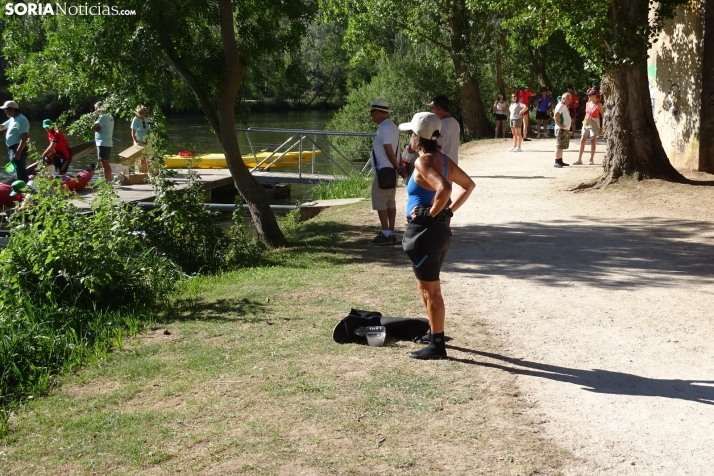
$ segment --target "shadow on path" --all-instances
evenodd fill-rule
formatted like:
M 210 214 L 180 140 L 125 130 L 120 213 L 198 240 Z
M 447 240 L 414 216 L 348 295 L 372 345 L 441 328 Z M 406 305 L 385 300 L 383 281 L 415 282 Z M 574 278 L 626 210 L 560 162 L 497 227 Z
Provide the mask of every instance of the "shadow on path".
M 576 217 L 568 220 L 554 220 L 543 222 L 517 222 L 487 225 L 473 225 L 455 228 L 450 250 L 445 262 L 445 271 L 476 277 L 497 276 L 535 281 L 545 285 L 558 286 L 568 282 L 608 289 L 632 289 L 642 287 L 663 287 L 687 284 L 714 284 L 714 223 L 679 219 L 645 218 L 622 220 Z
M 517 374 L 542 378 L 581 386 L 586 390 L 597 393 L 623 395 L 661 397 L 684 400 L 707 404 L 714 405 L 714 381 L 707 381 L 672 379 L 657 379 L 641 377 L 636 375 L 599 369 L 586 370 L 543 364 L 470 349 L 447 345 L 446 348 L 505 362 L 509 365 L 449 357 L 450 360 L 473 365 L 498 369 Z

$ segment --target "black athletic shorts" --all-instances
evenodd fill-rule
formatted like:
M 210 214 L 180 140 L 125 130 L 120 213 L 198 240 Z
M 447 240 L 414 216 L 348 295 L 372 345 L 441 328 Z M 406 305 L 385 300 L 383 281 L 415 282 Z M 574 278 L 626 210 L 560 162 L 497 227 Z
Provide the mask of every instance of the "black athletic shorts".
M 503 120 L 504 122 L 507 118 L 508 117 L 504 114 L 500 114 L 496 113 L 495 116 L 496 120 L 499 121 Z
M 98 160 L 107 160 L 107 162 L 110 158 L 112 148 L 111 147 L 103 146 L 97 146 L 97 152 Z
M 549 114 L 546 112 L 537 111 L 536 114 L 536 119 L 539 120 L 548 120 L 549 118 Z
M 404 250 L 411 260 L 414 273 L 417 279 L 423 281 L 439 281 L 440 271 L 450 245 L 450 233 L 444 215 L 440 214 L 436 218 L 420 217 L 411 220 L 405 230 L 402 243 Z

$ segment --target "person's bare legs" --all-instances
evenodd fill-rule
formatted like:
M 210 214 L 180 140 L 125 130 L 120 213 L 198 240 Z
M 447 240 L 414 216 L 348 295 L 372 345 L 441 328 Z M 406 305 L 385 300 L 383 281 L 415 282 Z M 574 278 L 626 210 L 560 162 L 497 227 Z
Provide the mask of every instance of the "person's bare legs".
M 388 219 L 388 227 L 387 229 L 393 232 L 395 227 L 396 213 L 396 208 L 389 208 L 387 209 Z
M 517 148 L 521 148 L 522 142 L 522 137 L 520 128 L 515 130 L 513 130 L 514 139 L 515 147 Z
M 594 134 L 591 139 L 591 154 L 590 158 L 589 165 L 594 165 L 594 157 L 596 149 L 596 137 Z
M 106 182 L 110 182 L 112 178 L 112 172 L 110 164 L 108 160 L 102 159 L 100 162 L 102 166 L 105 180 Z
M 389 209 L 384 209 L 386 210 L 378 210 L 378 216 L 380 221 L 381 229 L 382 230 L 388 230 L 389 228 Z
M 506 137 L 505 124 L 505 120 L 502 120 L 501 123 L 502 136 L 504 139 L 505 141 Z
M 580 143 L 578 160 L 572 164 L 574 165 L 578 165 L 582 164 L 582 156 L 584 152 L 585 146 L 587 140 L 586 136 L 582 133 L 581 134 Z
M 424 303 L 432 334 L 444 333 L 445 309 L 444 302 L 440 286 L 440 281 L 427 281 L 417 280 L 418 291 L 420 294 Z

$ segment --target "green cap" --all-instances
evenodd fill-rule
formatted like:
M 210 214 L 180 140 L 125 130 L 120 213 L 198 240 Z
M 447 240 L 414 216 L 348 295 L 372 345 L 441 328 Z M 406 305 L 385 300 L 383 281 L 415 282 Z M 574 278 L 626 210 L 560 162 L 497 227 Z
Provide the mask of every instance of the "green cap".
M 42 124 L 43 128 L 47 128 L 52 126 L 55 124 L 49 119 L 45 119 Z
M 12 186 L 12 191 L 9 196 L 16 196 L 16 195 L 27 191 L 27 185 L 24 181 L 20 180 L 17 180 L 12 183 L 11 188 Z

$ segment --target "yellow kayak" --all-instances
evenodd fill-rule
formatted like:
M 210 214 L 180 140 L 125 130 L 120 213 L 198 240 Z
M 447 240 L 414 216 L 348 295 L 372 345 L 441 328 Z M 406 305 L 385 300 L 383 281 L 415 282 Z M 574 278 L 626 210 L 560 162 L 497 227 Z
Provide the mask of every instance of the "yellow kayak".
M 167 168 L 187 168 L 190 163 L 193 168 L 227 168 L 227 163 L 224 154 L 217 154 L 206 154 L 189 157 L 174 155 L 164 157 Z M 296 151 L 287 153 L 271 167 L 297 167 L 299 163 L 300 152 Z M 261 152 L 254 155 L 243 155 L 242 158 L 247 167 L 251 168 L 271 155 L 271 152 Z M 313 151 L 302 151 L 302 164 L 312 162 Z M 282 154 L 278 152 L 261 164 L 260 169 L 265 168 Z M 315 155 L 319 155 L 322 151 L 314 150 Z

